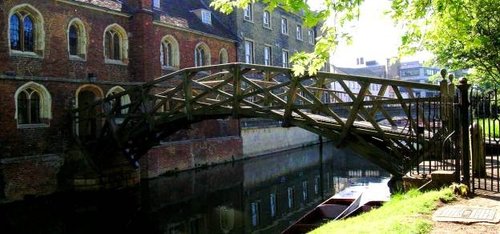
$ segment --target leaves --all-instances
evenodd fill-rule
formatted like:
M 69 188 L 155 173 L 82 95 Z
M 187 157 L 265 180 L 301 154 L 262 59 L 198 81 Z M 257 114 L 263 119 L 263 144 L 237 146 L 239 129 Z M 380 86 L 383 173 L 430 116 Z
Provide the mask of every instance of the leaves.
M 410 54 L 416 51 L 425 50 L 432 52 L 435 56 L 436 65 L 447 67 L 452 70 L 469 69 L 474 72 L 475 81 L 481 83 L 500 83 L 500 43 L 497 43 L 500 39 L 500 1 L 496 0 L 415 0 L 411 1 L 401 0 L 394 0 L 392 6 L 394 19 L 405 26 L 405 33 L 402 38 L 402 46 L 400 52 L 404 54 Z

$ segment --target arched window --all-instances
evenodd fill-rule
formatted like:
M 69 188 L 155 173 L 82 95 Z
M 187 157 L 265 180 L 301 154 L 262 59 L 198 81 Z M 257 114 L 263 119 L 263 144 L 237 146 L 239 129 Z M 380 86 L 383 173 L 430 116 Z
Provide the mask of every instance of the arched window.
M 219 63 L 222 64 L 228 63 L 228 53 L 226 49 L 224 48 L 220 50 L 219 55 Z
M 104 34 L 104 53 L 106 62 L 113 63 L 117 61 L 121 63 L 125 62 L 126 64 L 128 57 L 128 42 L 127 35 L 124 29 L 120 25 L 114 24 L 107 27 Z
M 179 66 L 179 47 L 177 42 L 173 36 L 167 35 L 169 36 L 165 36 L 162 40 L 160 54 L 160 61 L 162 65 L 162 68 L 178 68 Z
M 125 89 L 119 86 L 114 86 L 116 87 L 111 88 L 106 95 L 108 97 L 125 91 Z M 130 97 L 127 93 L 127 95 L 122 95 L 119 101 L 118 106 L 123 106 L 127 105 L 131 103 Z M 121 113 L 124 114 L 128 113 L 128 108 L 123 108 L 122 110 L 121 108 Z
M 85 59 L 86 53 L 87 39 L 84 26 L 82 22 L 78 19 L 72 19 L 74 20 L 70 21 L 67 34 L 68 34 L 68 51 L 71 59 L 72 58 L 76 58 Z
M 11 52 L 16 53 L 36 53 L 41 54 L 44 47 L 43 20 L 39 12 L 29 4 L 21 4 L 11 9 L 9 16 L 9 43 Z
M 195 49 L 195 66 L 203 66 L 210 65 L 210 52 L 209 48 L 206 44 L 202 43 L 201 43 L 197 45 Z
M 45 87 L 39 84 L 33 82 L 29 82 L 22 86 L 17 90 L 15 94 L 16 106 L 16 110 L 15 119 L 17 119 L 18 125 L 35 124 L 40 124 L 44 123 L 48 124 L 48 121 L 51 117 L 51 97 L 49 93 Z

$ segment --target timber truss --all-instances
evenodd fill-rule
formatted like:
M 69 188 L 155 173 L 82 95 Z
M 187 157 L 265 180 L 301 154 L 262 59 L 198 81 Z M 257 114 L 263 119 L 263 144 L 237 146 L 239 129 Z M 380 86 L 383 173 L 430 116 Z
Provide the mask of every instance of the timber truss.
M 158 144 L 161 140 L 181 129 L 189 128 L 190 124 L 208 119 L 223 118 L 265 118 L 280 121 L 284 127 L 297 126 L 332 140 L 341 147 L 348 146 L 394 175 L 402 175 L 418 162 L 423 155 L 428 154 L 425 150 L 429 142 L 439 142 L 446 137 L 447 131 L 441 114 L 444 108 L 439 85 L 424 84 L 377 78 L 373 78 L 320 72 L 314 75 L 294 76 L 290 69 L 237 63 L 183 69 L 108 97 L 89 106 L 78 109 L 75 113 L 79 113 L 92 109 L 98 111 L 98 123 L 103 124 L 97 137 L 91 140 L 80 140 L 94 154 L 100 153 L 105 155 L 111 152 L 121 152 L 134 163 L 152 147 Z M 387 113 L 389 109 L 400 109 L 401 116 L 394 116 Z M 90 120 L 81 118 L 75 114 L 76 123 Z M 123 103 L 125 94 L 130 96 L 130 103 Z M 415 93 L 426 93 L 425 97 L 418 97 Z

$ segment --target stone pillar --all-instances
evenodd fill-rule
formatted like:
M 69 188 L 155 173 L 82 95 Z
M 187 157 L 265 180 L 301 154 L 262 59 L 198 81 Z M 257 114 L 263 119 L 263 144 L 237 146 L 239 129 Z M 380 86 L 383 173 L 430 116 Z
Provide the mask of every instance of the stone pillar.
M 130 21 L 130 30 L 129 39 L 130 43 L 129 50 L 129 54 L 131 73 L 132 76 L 135 81 L 151 81 L 155 76 L 160 76 L 156 73 L 159 71 L 159 52 L 160 46 L 159 41 L 156 40 L 154 31 L 153 20 L 153 13 L 151 4 L 151 0 L 138 0 L 132 1 L 133 15 Z

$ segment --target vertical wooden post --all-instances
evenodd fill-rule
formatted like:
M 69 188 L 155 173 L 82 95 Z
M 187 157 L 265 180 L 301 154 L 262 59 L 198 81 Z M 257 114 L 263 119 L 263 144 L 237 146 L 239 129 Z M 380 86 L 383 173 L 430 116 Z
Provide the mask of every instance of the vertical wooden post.
M 463 183 L 469 186 L 470 184 L 470 163 L 469 128 L 469 114 L 468 109 L 469 111 L 468 91 L 470 86 L 467 82 L 467 79 L 462 77 L 459 81 L 460 85 L 456 85 L 460 92 L 460 100 L 459 98 L 460 106 L 460 121 L 461 129 L 460 133 L 462 142 L 461 148 L 462 158 L 462 171 L 463 179 L 462 183 Z
M 186 115 L 188 120 L 192 120 L 193 119 L 192 106 L 191 99 L 192 101 L 192 86 L 191 77 L 189 73 L 190 72 L 185 72 L 183 78 L 183 84 L 185 103 Z
M 234 88 L 233 95 L 233 118 L 238 118 L 238 117 L 240 110 L 241 87 L 241 81 L 240 74 L 241 76 L 240 70 L 240 66 L 237 64 L 233 66 L 233 90 Z
M 290 79 L 292 80 L 288 91 L 287 98 L 287 102 L 285 106 L 284 115 L 284 119 L 282 125 L 282 127 L 290 127 L 291 125 L 292 114 L 293 110 L 292 111 L 297 95 L 297 88 L 299 84 L 300 80 L 300 78 L 294 76 L 290 71 Z

